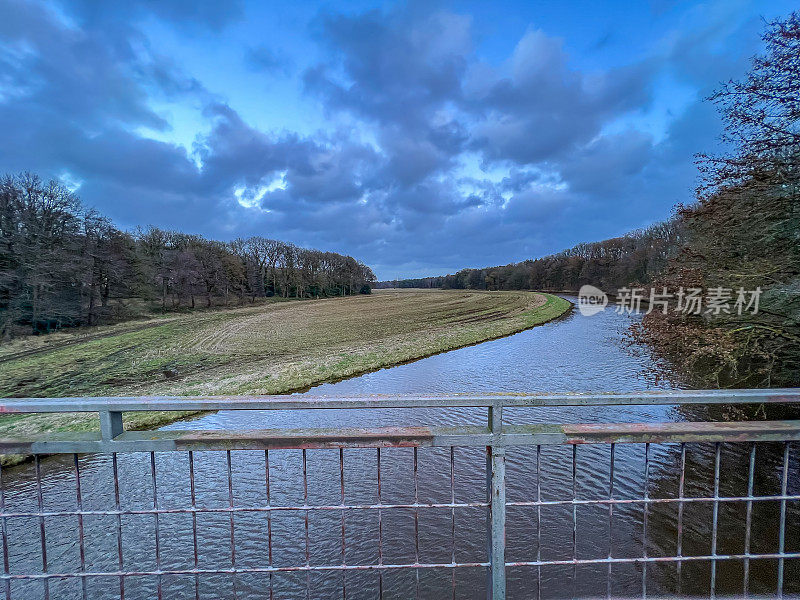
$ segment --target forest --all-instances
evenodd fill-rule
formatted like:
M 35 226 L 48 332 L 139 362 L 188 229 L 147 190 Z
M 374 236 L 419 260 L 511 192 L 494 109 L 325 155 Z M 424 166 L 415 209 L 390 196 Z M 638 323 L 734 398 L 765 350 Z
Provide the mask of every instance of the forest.
M 79 198 L 58 181 L 45 182 L 34 174 L 6 175 L 0 182 L 0 341 L 21 333 L 38 333 L 66 327 L 101 324 L 127 319 L 152 310 L 171 310 L 248 303 L 264 297 L 309 298 L 369 293 L 375 278 L 370 268 L 350 256 L 297 247 L 293 244 L 258 236 L 224 242 L 179 232 L 150 228 L 127 232 L 116 228 L 105 216 L 83 206 Z
M 716 315 L 650 311 L 632 333 L 678 366 L 697 385 L 720 387 L 800 386 L 800 16 L 796 13 L 767 25 L 763 38 L 766 52 L 754 58 L 746 79 L 723 84 L 708 100 L 716 104 L 726 129 L 721 140 L 727 151 L 719 155 L 698 155 L 700 182 L 693 203 L 679 207 L 670 220 L 614 239 L 579 245 L 559 253 L 534 260 L 484 269 L 465 269 L 451 275 L 382 283 L 378 287 L 430 287 L 498 290 L 511 289 L 574 291 L 586 283 L 611 292 L 624 286 L 666 288 L 674 291 L 682 287 L 763 290 L 758 313 Z

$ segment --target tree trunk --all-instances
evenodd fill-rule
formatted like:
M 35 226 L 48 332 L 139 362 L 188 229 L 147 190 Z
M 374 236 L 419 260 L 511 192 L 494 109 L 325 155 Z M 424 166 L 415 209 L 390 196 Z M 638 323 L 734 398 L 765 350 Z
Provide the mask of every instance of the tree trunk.
M 38 317 L 37 311 L 38 307 L 37 305 L 38 301 L 38 286 L 34 283 L 32 291 L 32 316 L 31 318 L 32 332 L 36 334 L 37 328 L 36 324 Z

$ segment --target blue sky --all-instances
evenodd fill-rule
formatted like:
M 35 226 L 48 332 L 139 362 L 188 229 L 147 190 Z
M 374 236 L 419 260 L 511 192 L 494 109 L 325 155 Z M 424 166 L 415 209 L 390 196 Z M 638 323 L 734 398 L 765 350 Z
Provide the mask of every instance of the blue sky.
M 741 77 L 759 46 L 764 21 L 789 14 L 791 2 L 441 2 L 269 2 L 185 0 L 43 2 L 0 0 L 0 172 L 32 171 L 60 179 L 122 228 L 152 225 L 226 239 L 257 234 L 353 255 L 371 265 L 381 279 L 453 272 L 462 267 L 504 264 L 555 252 L 579 242 L 611 237 L 668 217 L 675 203 L 690 203 L 696 180 L 693 154 L 718 151 L 719 119 L 704 98 L 723 80 Z

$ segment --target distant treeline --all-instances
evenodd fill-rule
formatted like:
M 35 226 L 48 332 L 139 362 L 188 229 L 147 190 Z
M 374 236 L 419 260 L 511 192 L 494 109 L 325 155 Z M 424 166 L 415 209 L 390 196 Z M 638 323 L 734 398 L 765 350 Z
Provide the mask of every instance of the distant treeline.
M 142 303 L 164 309 L 249 301 L 270 296 L 305 298 L 369 293 L 375 278 L 370 268 L 350 256 L 301 248 L 292 244 L 256 236 L 225 243 L 183 233 L 152 228 L 132 233 L 121 231 L 96 211 L 86 209 L 75 195 L 57 181 L 46 182 L 28 173 L 4 178 L 0 182 L 0 340 L 20 331 L 39 332 L 67 326 L 90 325 L 126 318 L 140 310 Z
M 611 292 L 626 285 L 645 284 L 662 271 L 670 257 L 677 252 L 680 242 L 680 220 L 674 219 L 621 237 L 593 243 L 582 243 L 562 252 L 537 259 L 482 269 L 463 269 L 454 274 L 442 276 L 379 282 L 375 287 L 382 288 L 399 287 L 456 289 L 576 291 L 584 284 L 590 284 Z

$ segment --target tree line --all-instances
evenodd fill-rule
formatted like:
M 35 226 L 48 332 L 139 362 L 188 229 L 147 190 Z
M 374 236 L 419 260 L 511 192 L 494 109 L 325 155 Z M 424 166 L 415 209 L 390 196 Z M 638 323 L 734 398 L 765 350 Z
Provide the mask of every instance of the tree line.
M 575 292 L 584 284 L 589 284 L 612 291 L 624 286 L 647 283 L 663 270 L 670 258 L 677 253 L 681 240 L 681 221 L 677 218 L 619 237 L 597 242 L 579 244 L 567 250 L 540 258 L 500 266 L 478 269 L 463 269 L 454 274 L 441 276 L 378 282 L 377 288 L 399 287 L 499 290 L 529 290 Z
M 672 219 L 615 239 L 579 245 L 558 254 L 508 265 L 482 269 L 465 269 L 451 275 L 381 283 L 378 287 L 430 287 L 498 290 L 511 289 L 574 291 L 589 283 L 609 292 L 625 286 L 673 290 L 696 288 L 706 291 L 712 288 L 762 290 L 758 313 L 693 314 L 651 311 L 634 330 L 634 335 L 678 366 L 697 385 L 720 387 L 800 386 L 800 59 L 800 15 L 793 13 L 788 18 L 768 23 L 763 38 L 767 52 L 754 58 L 746 79 L 726 83 L 708 99 L 717 105 L 726 128 L 723 140 L 730 151 L 719 156 L 698 156 L 701 182 L 692 205 L 680 206 Z
M 85 208 L 77 196 L 57 181 L 45 182 L 34 174 L 6 175 L 0 182 L 0 340 L 22 332 L 41 332 L 68 326 L 91 325 L 128 318 L 146 309 L 168 310 L 235 303 L 255 302 L 257 298 L 276 296 L 284 298 L 311 298 L 369 293 L 375 278 L 370 268 L 350 256 L 298 247 L 292 244 L 259 236 L 223 242 L 180 232 L 150 228 L 127 232 L 119 229 L 97 211 Z

